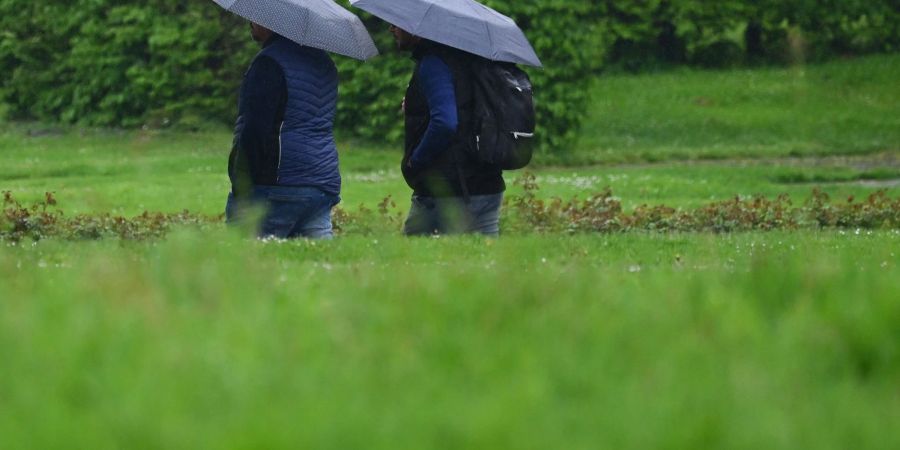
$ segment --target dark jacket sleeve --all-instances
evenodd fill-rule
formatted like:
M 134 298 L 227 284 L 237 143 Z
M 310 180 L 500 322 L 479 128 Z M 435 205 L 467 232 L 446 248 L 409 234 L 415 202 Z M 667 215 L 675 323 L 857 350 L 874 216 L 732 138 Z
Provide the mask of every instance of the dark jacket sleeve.
M 245 76 L 240 95 L 239 112 L 243 125 L 235 137 L 235 142 L 247 165 L 254 184 L 274 184 L 277 175 L 279 122 L 283 119 L 284 107 L 286 100 L 286 84 L 283 71 L 279 64 L 269 57 L 261 56 L 254 61 Z
M 422 60 L 418 74 L 424 95 L 428 103 L 430 118 L 429 125 L 418 147 L 413 151 L 410 163 L 413 168 L 420 169 L 449 147 L 458 127 L 458 117 L 457 104 L 452 69 L 437 56 L 429 55 Z

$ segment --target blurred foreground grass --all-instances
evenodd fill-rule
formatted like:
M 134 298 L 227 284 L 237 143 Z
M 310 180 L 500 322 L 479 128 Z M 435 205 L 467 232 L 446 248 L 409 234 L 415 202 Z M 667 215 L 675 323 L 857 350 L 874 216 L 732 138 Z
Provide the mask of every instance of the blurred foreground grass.
M 900 436 L 894 425 L 900 415 L 900 257 L 899 233 L 782 233 L 727 235 L 632 235 L 606 236 L 422 239 L 348 237 L 335 242 L 263 243 L 243 240 L 221 230 L 199 236 L 186 231 L 156 244 L 43 242 L 5 248 L 0 254 L 0 293 L 0 448 L 574 448 L 817 448 L 897 448 Z

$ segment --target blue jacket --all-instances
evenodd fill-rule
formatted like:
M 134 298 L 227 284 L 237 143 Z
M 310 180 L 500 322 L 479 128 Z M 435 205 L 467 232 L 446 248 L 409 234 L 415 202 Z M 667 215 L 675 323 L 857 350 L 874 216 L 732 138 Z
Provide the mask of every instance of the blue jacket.
M 414 149 L 409 162 L 410 167 L 414 169 L 420 169 L 425 167 L 441 153 L 448 149 L 458 130 L 458 115 L 453 72 L 438 55 L 430 54 L 423 57 L 418 66 L 418 74 L 423 93 L 428 104 L 430 119 L 425 133 L 416 149 Z
M 242 185 L 273 186 L 302 186 L 315 187 L 331 194 L 339 195 L 341 188 L 337 150 L 333 135 L 333 128 L 338 92 L 337 70 L 329 55 L 321 50 L 305 47 L 279 36 L 274 36 L 257 56 L 245 76 L 241 91 L 235 137 L 228 171 L 236 194 Z

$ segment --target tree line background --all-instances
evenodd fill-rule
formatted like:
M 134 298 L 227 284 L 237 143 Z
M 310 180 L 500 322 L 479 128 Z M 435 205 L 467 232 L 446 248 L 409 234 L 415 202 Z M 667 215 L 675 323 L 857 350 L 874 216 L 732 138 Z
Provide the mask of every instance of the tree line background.
M 71 123 L 90 126 L 198 128 L 231 122 L 235 115 L 236 95 L 243 72 L 258 48 L 249 38 L 248 24 L 207 0 L 0 0 L 0 115 L 10 119 Z M 576 133 L 588 98 L 588 84 L 602 71 L 644 71 L 683 65 L 721 67 L 792 63 L 900 50 L 900 11 L 895 0 L 486 0 L 482 2 L 511 16 L 524 29 L 546 68 L 529 70 L 535 83 L 543 149 L 565 149 Z M 363 18 L 383 55 L 366 63 L 336 56 L 342 80 L 337 129 L 343 137 L 395 142 L 403 135 L 397 109 L 412 66 L 406 55 L 395 52 L 386 24 L 358 10 L 353 10 Z

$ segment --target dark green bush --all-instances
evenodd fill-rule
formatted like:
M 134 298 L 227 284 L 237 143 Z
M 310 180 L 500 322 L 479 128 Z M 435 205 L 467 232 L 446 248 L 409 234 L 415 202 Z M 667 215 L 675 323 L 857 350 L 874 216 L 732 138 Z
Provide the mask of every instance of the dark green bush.
M 0 57 L 5 70 L 0 93 L 19 118 L 108 126 L 162 125 L 168 120 L 191 122 L 199 120 L 232 120 L 235 94 L 245 62 L 254 54 L 246 42 L 247 30 L 243 23 L 212 4 L 172 0 L 128 1 L 81 0 L 74 1 L 44 0 L 40 2 L 5 0 L 0 3 Z
M 209 123 L 230 123 L 234 117 L 236 94 L 242 73 L 256 51 L 245 24 L 210 1 L 188 2 L 176 0 L 0 0 L 0 117 L 107 126 L 164 126 L 175 124 L 190 128 Z M 612 64 L 633 69 L 658 64 L 689 64 L 720 66 L 897 50 L 900 45 L 900 16 L 894 0 L 762 0 L 754 2 L 731 0 L 484 0 L 487 4 L 512 16 L 526 32 L 547 67 L 528 71 L 534 78 L 543 150 L 564 153 L 577 131 L 587 98 L 585 84 L 602 69 Z M 398 143 L 402 134 L 399 106 L 413 63 L 395 50 L 386 25 L 376 18 L 362 15 L 384 56 L 365 63 L 337 57 L 342 80 L 338 127 L 342 136 L 382 142 Z
M 600 0 L 597 7 L 603 9 L 605 25 L 613 34 L 611 61 L 628 69 L 638 69 L 658 63 L 685 63 L 709 66 L 724 66 L 758 62 L 793 62 L 798 58 L 818 60 L 835 55 L 847 55 L 896 50 L 900 47 L 900 13 L 895 0 L 764 0 L 750 1 L 728 0 Z

